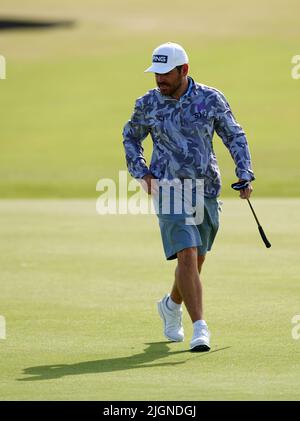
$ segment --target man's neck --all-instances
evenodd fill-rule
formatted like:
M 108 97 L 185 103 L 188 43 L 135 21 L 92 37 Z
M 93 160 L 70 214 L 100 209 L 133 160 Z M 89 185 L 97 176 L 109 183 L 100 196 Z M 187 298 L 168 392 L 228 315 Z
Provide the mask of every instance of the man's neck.
M 176 92 L 174 92 L 174 94 L 172 96 L 174 99 L 179 100 L 181 96 L 185 94 L 188 89 L 189 83 L 188 77 L 185 77 L 184 81 L 183 79 L 183 82 Z

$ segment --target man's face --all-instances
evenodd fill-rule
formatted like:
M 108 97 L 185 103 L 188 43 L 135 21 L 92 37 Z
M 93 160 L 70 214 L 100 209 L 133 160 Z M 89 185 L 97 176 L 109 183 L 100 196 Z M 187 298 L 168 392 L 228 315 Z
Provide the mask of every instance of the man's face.
M 180 71 L 176 68 L 174 68 L 174 69 L 167 73 L 163 74 L 155 73 L 155 75 L 156 83 L 162 95 L 171 96 L 180 88 L 184 80 L 184 73 L 182 69 Z

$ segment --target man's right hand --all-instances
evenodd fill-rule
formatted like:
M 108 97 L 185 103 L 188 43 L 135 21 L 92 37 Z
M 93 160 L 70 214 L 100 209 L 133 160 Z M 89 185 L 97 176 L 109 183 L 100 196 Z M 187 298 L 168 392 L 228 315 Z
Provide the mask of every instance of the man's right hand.
M 158 188 L 156 182 L 156 178 L 151 174 L 146 174 L 142 179 L 141 183 L 143 188 L 146 192 L 147 194 L 152 195 L 156 194 L 158 192 Z

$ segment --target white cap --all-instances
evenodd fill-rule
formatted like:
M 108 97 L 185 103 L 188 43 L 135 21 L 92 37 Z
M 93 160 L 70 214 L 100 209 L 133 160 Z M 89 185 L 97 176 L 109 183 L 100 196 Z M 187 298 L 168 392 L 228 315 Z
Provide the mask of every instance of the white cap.
M 167 73 L 173 69 L 177 66 L 182 65 L 188 63 L 188 57 L 183 47 L 175 43 L 169 42 L 159 46 L 153 51 L 152 58 L 152 64 L 149 68 L 144 71 L 146 72 L 150 72 L 162 74 Z

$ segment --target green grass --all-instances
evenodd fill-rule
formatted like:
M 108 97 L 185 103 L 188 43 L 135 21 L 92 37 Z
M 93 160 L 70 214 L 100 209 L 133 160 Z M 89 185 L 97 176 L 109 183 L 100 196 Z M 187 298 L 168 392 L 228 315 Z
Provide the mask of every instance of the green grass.
M 300 342 L 291 338 L 291 318 L 300 312 L 298 295 L 300 199 L 254 199 L 253 203 L 272 245 L 271 250 L 264 247 L 247 204 L 239 199 L 224 199 L 221 228 L 213 250 L 208 257 L 203 271 L 206 317 L 212 332 L 212 352 L 204 354 L 192 354 L 188 351 L 192 325 L 185 310 L 184 319 L 186 342 L 178 344 L 165 342 L 155 303 L 171 286 L 175 264 L 164 260 L 156 216 L 100 216 L 95 213 L 95 200 L 0 200 L 0 256 L 1 278 L 0 313 L 7 318 L 7 340 L 0 340 L 0 400 L 7 400 L 211 400 L 218 399 L 299 400 L 299 364 Z
M 76 25 L 69 29 L 0 32 L 0 51 L 7 59 L 7 79 L 0 82 L 1 136 L 0 175 L 0 196 L 9 198 L 22 197 L 95 197 L 95 186 L 100 177 L 118 178 L 118 170 L 126 168 L 121 134 L 124 123 L 130 116 L 135 99 L 154 86 L 153 76 L 143 74 L 143 70 L 148 66 L 153 48 L 160 43 L 170 39 L 182 43 L 190 54 L 191 75 L 198 81 L 221 89 L 227 97 L 237 118 L 247 133 L 253 158 L 253 165 L 257 179 L 255 186 L 257 196 L 300 196 L 300 186 L 295 181 L 299 176 L 299 142 L 298 117 L 300 82 L 291 78 L 291 57 L 299 53 L 299 27 L 297 19 L 300 9 L 299 1 L 291 0 L 288 7 L 282 8 L 281 1 L 273 0 L 254 1 L 246 6 L 236 0 L 225 2 L 219 0 L 210 5 L 192 1 L 188 8 L 183 2 L 160 2 L 156 0 L 150 4 L 134 0 L 123 2 L 119 0 L 109 1 L 44 1 L 31 0 L 26 3 L 26 10 L 20 0 L 3 0 L 3 14 L 30 17 L 75 19 Z M 223 176 L 223 195 L 234 195 L 229 186 L 235 179 L 233 162 L 220 140 L 216 137 L 215 146 Z M 151 139 L 145 141 L 148 162 L 151 152 Z
M 171 1 L 109 0 L 27 0 L 25 8 L 22 0 L 1 0 L 1 16 L 49 19 L 74 19 L 74 27 L 48 30 L 0 31 L 0 55 L 5 56 L 7 64 L 6 80 L 0 80 L 1 135 L 0 140 L 0 312 L 7 320 L 7 340 L 0 340 L 0 400 L 72 400 L 126 400 L 299 399 L 299 362 L 300 342 L 291 339 L 292 317 L 300 312 L 298 284 L 299 216 L 299 104 L 300 80 L 291 79 L 291 58 L 299 53 L 299 0 L 290 0 L 285 8 L 280 0 L 254 0 L 246 5 L 236 0 L 216 0 L 212 3 Z M 165 262 L 155 216 L 96 216 L 96 184 L 100 177 L 118 179 L 118 172 L 126 168 L 121 134 L 124 123 L 130 116 L 135 99 L 154 86 L 153 77 L 142 72 L 150 63 L 152 48 L 168 40 L 181 43 L 189 53 L 192 75 L 196 81 L 219 88 L 225 93 L 238 120 L 247 132 L 256 176 L 253 203 L 273 246 L 269 251 L 264 247 L 247 204 L 229 197 L 235 195 L 229 186 L 235 179 L 233 162 L 219 138 L 214 140 L 223 178 L 224 209 L 221 228 L 213 251 L 206 261 L 204 271 L 206 317 L 212 332 L 212 352 L 196 355 L 188 353 L 191 325 L 185 312 L 186 342 L 179 345 L 164 342 L 155 303 L 169 289 L 173 280 L 174 262 Z M 146 139 L 145 154 L 149 162 L 152 140 Z

